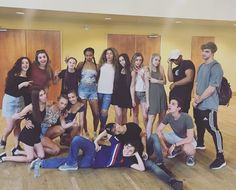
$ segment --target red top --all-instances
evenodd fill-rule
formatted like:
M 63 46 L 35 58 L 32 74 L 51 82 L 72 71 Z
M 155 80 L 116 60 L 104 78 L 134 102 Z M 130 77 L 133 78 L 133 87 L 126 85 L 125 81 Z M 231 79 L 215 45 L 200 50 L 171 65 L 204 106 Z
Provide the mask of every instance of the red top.
M 35 64 L 33 64 L 32 67 L 31 75 L 31 79 L 33 82 L 33 86 L 36 86 L 40 88 L 45 88 L 49 86 L 49 84 L 50 80 L 46 70 L 44 70 L 40 68 Z

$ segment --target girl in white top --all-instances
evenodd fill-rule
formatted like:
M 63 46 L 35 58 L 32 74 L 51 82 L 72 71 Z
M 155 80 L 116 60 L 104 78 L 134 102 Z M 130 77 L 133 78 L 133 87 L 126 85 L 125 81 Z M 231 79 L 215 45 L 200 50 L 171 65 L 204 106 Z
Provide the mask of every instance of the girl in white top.
M 132 77 L 130 89 L 132 101 L 133 109 L 133 121 L 138 124 L 139 124 L 138 116 L 139 114 L 139 104 L 141 105 L 142 115 L 143 117 L 144 127 L 146 127 L 147 121 L 147 109 L 149 105 L 147 105 L 148 92 L 147 88 L 148 89 L 149 82 L 146 72 L 147 74 L 147 67 L 144 67 L 143 64 L 143 55 L 140 53 L 135 53 L 132 58 L 131 62 L 132 66 L 132 70 L 131 75 Z
M 100 120 L 101 125 L 100 132 L 104 130 L 108 116 L 108 112 L 111 101 L 113 90 L 115 71 L 115 70 L 117 62 L 117 54 L 115 49 L 113 48 L 108 48 L 103 51 L 103 52 L 99 61 L 98 69 L 99 73 L 98 86 L 98 100 L 99 104 Z

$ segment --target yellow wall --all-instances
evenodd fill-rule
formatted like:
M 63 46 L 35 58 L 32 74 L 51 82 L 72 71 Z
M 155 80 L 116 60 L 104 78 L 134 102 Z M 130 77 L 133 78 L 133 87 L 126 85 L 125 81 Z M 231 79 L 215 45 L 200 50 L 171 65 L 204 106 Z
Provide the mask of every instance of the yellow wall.
M 132 24 L 122 23 L 114 25 L 110 22 L 107 24 L 93 23 L 89 24 L 89 30 L 84 30 L 84 23 L 73 20 L 22 20 L 15 18 L 0 18 L 0 26 L 4 28 L 17 29 L 32 29 L 55 30 L 61 31 L 62 37 L 62 57 L 69 55 L 74 56 L 79 60 L 83 60 L 83 55 L 82 53 L 83 49 L 89 46 L 93 47 L 96 51 L 96 59 L 98 60 L 102 51 L 106 48 L 107 43 L 106 38 L 108 33 L 123 34 L 144 34 L 156 33 L 161 35 L 161 47 L 162 63 L 167 71 L 167 66 L 166 61 L 171 49 L 176 48 L 180 49 L 183 53 L 185 59 L 191 59 L 191 40 L 192 36 L 215 36 L 215 40 L 218 46 L 218 50 L 215 57 L 223 66 L 225 76 L 228 78 L 234 91 L 236 91 L 236 50 L 236 39 L 235 37 L 236 27 L 208 26 L 194 25 L 194 21 L 192 25 L 176 24 L 172 25 L 154 24 Z M 65 65 L 62 61 L 62 66 L 64 69 Z

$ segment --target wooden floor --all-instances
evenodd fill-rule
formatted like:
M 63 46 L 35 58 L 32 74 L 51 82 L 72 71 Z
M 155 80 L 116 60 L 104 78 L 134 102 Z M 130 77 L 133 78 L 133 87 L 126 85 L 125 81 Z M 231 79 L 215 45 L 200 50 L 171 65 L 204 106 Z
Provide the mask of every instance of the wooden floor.
M 64 189 L 77 190 L 128 190 L 132 189 L 137 190 L 165 190 L 170 188 L 150 172 L 140 172 L 125 168 L 103 169 L 80 169 L 74 172 L 61 172 L 57 170 L 51 170 L 41 169 L 40 172 L 41 176 L 35 179 L 33 176 L 33 171 L 29 170 L 27 164 L 11 163 L 0 163 L 0 190 L 60 190 Z M 236 190 L 236 97 L 234 97 L 229 107 L 221 107 L 218 114 L 219 126 L 223 135 L 225 156 L 227 162 L 227 166 L 221 170 L 215 171 L 208 169 L 208 167 L 215 157 L 215 151 L 211 137 L 207 133 L 206 138 L 206 145 L 207 149 L 204 151 L 198 151 L 196 155 L 196 165 L 193 167 L 187 167 L 184 163 L 184 157 L 180 157 L 170 160 L 166 159 L 166 164 L 172 171 L 175 174 L 176 178 L 184 181 L 184 190 Z M 7 149 L 8 154 L 13 144 L 12 135 L 11 135 L 8 142 Z M 110 108 L 109 121 L 114 120 L 114 113 L 113 108 Z M 0 117 L 0 132 L 5 124 L 4 120 Z M 88 115 L 90 127 L 92 122 L 91 115 Z

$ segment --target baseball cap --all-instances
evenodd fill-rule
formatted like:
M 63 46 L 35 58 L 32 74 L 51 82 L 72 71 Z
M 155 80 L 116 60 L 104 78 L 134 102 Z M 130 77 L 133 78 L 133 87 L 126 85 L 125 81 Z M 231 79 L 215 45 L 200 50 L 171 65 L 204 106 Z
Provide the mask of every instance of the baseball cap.
M 170 54 L 169 59 L 178 59 L 178 58 L 181 54 L 180 50 L 176 49 L 173 49 Z

